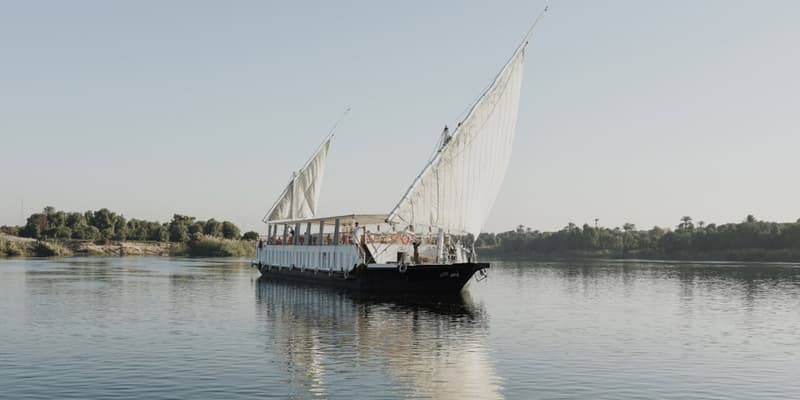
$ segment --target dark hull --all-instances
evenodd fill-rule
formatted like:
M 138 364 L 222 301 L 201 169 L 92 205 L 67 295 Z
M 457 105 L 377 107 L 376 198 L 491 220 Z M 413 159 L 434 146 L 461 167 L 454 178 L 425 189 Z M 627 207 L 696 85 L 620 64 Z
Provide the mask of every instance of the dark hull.
M 404 268 L 383 268 L 379 269 L 361 268 L 347 274 L 340 272 L 331 273 L 306 270 L 262 266 L 254 265 L 260 271 L 263 278 L 321 285 L 367 292 L 394 293 L 414 292 L 435 293 L 459 293 L 476 272 L 489 268 L 489 263 L 461 263 L 444 265 L 410 265 Z

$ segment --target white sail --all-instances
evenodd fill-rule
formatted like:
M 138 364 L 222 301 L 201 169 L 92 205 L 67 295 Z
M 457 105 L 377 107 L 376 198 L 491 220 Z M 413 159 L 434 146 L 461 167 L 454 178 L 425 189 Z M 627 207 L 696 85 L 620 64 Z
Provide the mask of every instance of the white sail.
M 504 67 L 492 84 L 474 106 L 449 139 L 445 138 L 437 153 L 423 170 L 388 217 L 387 222 L 436 227 L 454 233 L 469 233 L 478 236 L 498 194 L 509 163 L 516 127 L 522 77 L 525 45 L 523 44 Z
M 273 206 L 263 219 L 264 222 L 310 218 L 314 217 L 316 212 L 323 178 L 325 170 L 328 151 L 332 135 L 327 138 L 301 170 L 293 174 L 292 178 Z

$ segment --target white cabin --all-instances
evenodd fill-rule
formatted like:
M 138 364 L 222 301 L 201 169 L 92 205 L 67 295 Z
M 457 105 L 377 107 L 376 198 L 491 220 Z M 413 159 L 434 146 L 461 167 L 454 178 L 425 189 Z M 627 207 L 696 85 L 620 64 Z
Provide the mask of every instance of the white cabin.
M 397 231 L 396 226 L 385 222 L 386 215 L 353 215 L 270 222 L 268 226 L 268 234 L 257 242 L 255 263 L 270 267 L 291 268 L 324 272 L 349 272 L 362 263 L 368 267 L 396 267 L 400 264 L 416 265 L 429 264 L 447 264 L 464 262 L 469 258 L 459 239 L 441 232 L 415 232 L 411 226 Z

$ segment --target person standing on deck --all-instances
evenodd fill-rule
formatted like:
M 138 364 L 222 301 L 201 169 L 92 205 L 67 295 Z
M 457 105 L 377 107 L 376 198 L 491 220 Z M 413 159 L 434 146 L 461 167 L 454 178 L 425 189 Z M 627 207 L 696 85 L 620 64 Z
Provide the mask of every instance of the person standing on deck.
M 362 228 L 360 227 L 358 222 L 355 222 L 353 232 L 353 239 L 356 244 L 361 244 L 361 240 L 363 235 Z
M 442 132 L 440 140 L 440 151 L 444 148 L 451 139 L 452 137 L 449 131 L 449 129 L 447 125 L 446 124 Z

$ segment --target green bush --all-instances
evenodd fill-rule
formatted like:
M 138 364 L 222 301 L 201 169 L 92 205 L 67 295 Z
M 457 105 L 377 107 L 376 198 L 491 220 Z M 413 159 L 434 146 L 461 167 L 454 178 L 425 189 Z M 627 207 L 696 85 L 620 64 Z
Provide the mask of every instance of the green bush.
M 239 239 L 241 235 L 239 228 L 232 223 L 228 221 L 224 221 L 222 224 L 222 233 L 224 238 L 229 239 Z
M 20 242 L 13 241 L 0 238 L 0 256 L 7 257 L 23 256 L 25 253 L 24 247 L 22 246 Z
M 21 229 L 20 227 L 14 226 L 7 226 L 3 225 L 5 226 L 0 226 L 0 233 L 2 233 L 13 236 L 18 236 Z
M 197 240 L 189 241 L 186 246 L 186 255 L 194 257 L 239 257 L 252 256 L 254 252 L 254 246 L 253 242 L 247 241 L 221 239 L 210 237 L 204 237 Z
M 244 235 L 243 234 L 241 239 L 244 240 L 249 241 L 253 241 L 258 240 L 259 236 L 258 232 L 252 231 L 248 231 Z
M 31 250 L 30 255 L 38 257 L 43 257 L 66 256 L 71 255 L 71 251 L 65 247 L 55 243 L 39 241 L 33 244 Z

